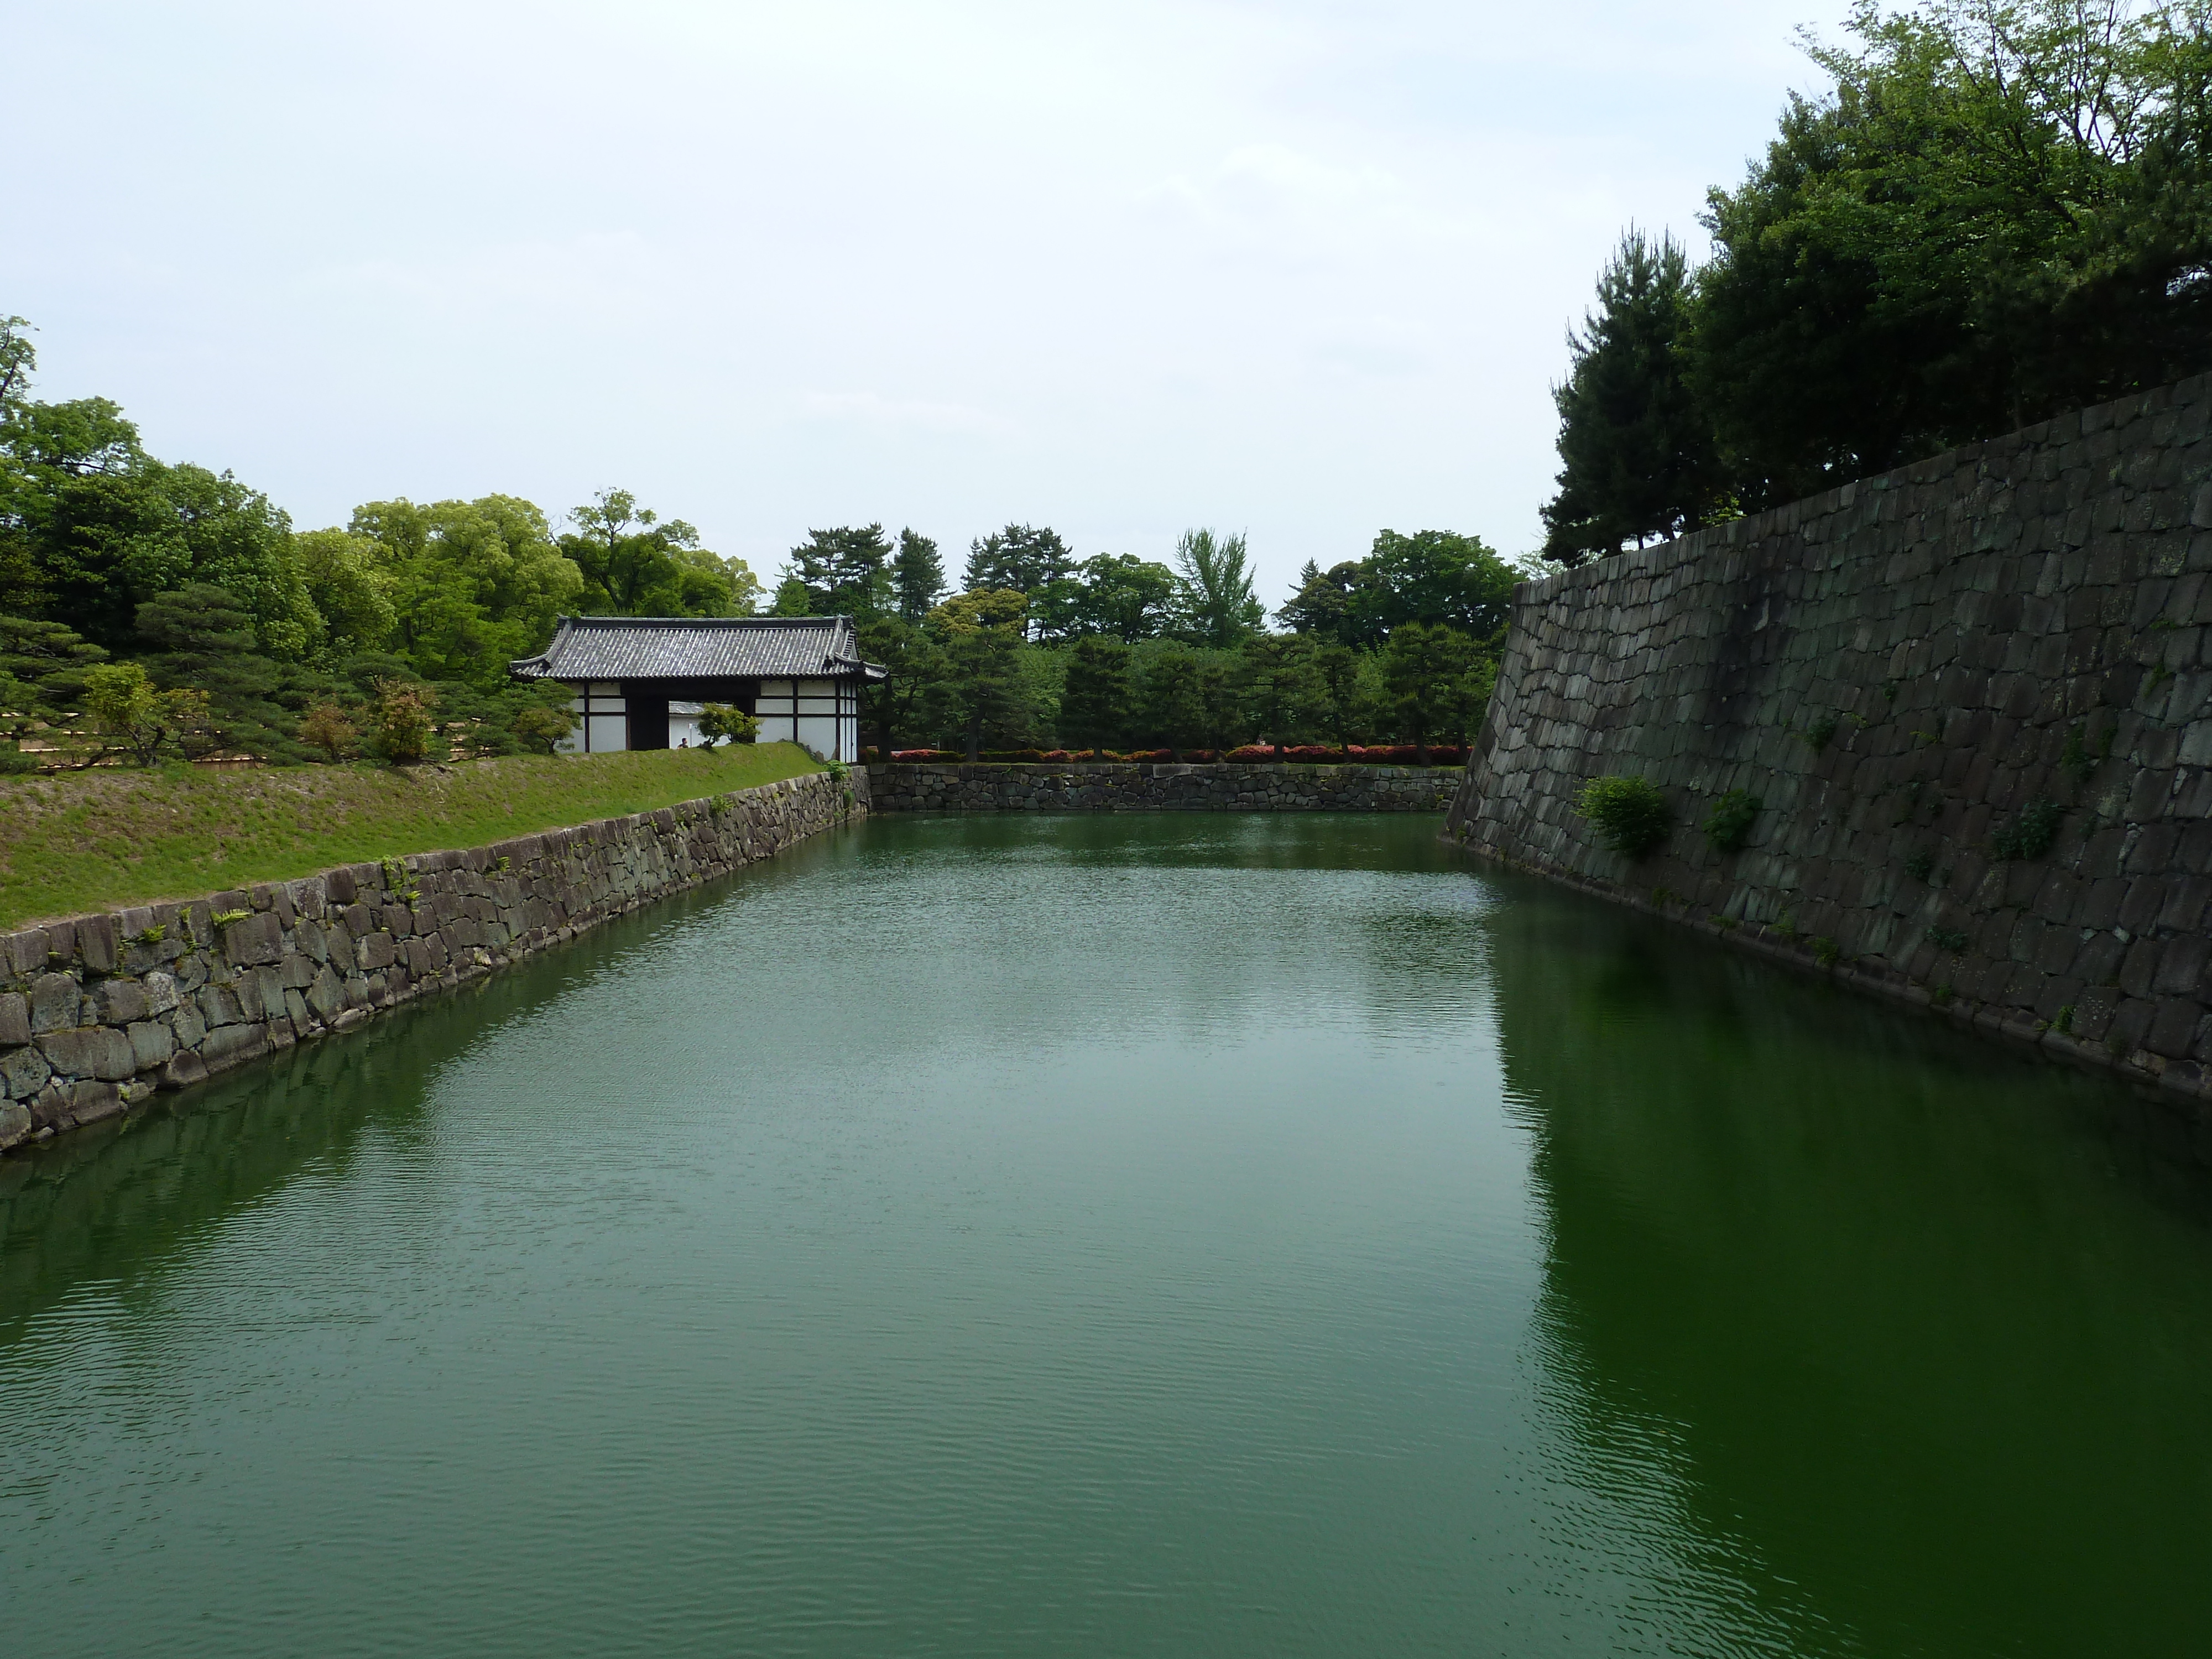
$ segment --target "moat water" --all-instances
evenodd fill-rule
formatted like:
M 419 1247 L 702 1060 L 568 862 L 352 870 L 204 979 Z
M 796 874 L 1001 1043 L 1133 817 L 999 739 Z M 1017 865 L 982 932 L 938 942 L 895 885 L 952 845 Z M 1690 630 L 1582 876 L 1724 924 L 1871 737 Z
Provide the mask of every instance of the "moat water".
M 2212 1186 L 2141 1100 L 1557 890 L 1486 874 L 1435 842 L 1428 818 L 1137 817 L 889 819 L 841 833 L 447 999 L 0 1169 L 0 1640 L 8 1655 L 2078 1655 L 2197 1651 L 2212 1525 Z

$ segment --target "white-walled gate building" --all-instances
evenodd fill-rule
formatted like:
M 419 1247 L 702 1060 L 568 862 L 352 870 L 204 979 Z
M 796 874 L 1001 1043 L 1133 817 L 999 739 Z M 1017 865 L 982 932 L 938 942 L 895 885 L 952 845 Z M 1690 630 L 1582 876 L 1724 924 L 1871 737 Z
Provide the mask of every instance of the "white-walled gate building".
M 861 660 L 851 617 L 680 618 L 580 617 L 561 618 L 551 642 L 540 655 L 509 665 L 518 678 L 551 680 L 570 686 L 579 727 L 560 747 L 570 753 L 700 745 L 697 716 L 706 702 L 725 704 L 753 713 L 760 720 L 760 741 L 795 741 L 826 759 L 858 762 L 860 696 L 863 684 L 886 678 L 887 670 Z

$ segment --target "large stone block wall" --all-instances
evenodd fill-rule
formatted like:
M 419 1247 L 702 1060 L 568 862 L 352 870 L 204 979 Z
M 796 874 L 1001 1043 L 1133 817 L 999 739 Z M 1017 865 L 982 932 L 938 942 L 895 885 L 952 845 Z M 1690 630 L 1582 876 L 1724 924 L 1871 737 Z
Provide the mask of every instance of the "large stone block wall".
M 1442 811 L 1462 780 L 1459 768 L 1249 763 L 1231 762 L 1217 764 L 1120 763 L 887 763 L 869 767 L 872 811 Z
M 1499 683 L 1445 830 L 1471 849 L 1641 906 L 2055 1051 L 2158 1081 L 2201 1100 L 2212 1094 L 2212 377 L 2082 411 L 1757 516 L 1527 584 L 1519 590 Z M 1668 841 L 1640 861 L 1607 850 L 1572 804 L 1587 779 L 1627 773 L 1660 785 L 1676 817 Z M 1717 796 L 1747 790 L 1764 804 L 1741 851 L 1717 851 L 1700 830 Z M 2056 835 L 2039 850 L 2033 830 L 2056 817 Z
M 121 908 L 0 935 L 0 1151 L 119 1114 L 159 1089 L 183 1088 L 258 1056 L 352 1026 L 428 991 L 453 987 L 576 935 L 600 922 L 756 861 L 866 810 L 866 780 L 856 772 L 842 781 L 825 773 L 471 848 L 335 867 L 310 877 L 180 902 Z

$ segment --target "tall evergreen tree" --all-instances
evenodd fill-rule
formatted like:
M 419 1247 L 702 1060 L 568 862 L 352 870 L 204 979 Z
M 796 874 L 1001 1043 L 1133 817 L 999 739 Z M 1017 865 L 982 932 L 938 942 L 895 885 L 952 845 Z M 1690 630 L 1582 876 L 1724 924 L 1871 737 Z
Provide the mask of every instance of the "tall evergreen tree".
M 872 617 L 883 611 L 892 601 L 895 579 L 890 568 L 893 550 L 878 522 L 864 526 L 810 530 L 807 541 L 791 550 L 789 574 L 805 586 L 812 614 Z
M 1692 393 L 1685 368 L 1691 284 L 1686 255 L 1669 234 L 1653 240 L 1632 228 L 1600 276 L 1595 311 L 1587 313 L 1582 331 L 1568 335 L 1571 364 L 1568 379 L 1553 395 L 1560 416 L 1559 495 L 1540 511 L 1547 533 L 1542 556 L 1570 567 L 1617 550 L 1626 542 L 1671 535 L 1708 521 L 1720 491 L 1709 421 Z
M 1131 653 L 1125 642 L 1108 635 L 1092 635 L 1078 640 L 1072 649 L 1060 705 L 1059 728 L 1062 742 L 1079 747 L 1119 746 L 1127 738 L 1132 711 Z
M 1073 575 L 1078 562 L 1068 545 L 1052 528 L 1010 524 L 999 532 L 972 543 L 965 574 L 965 592 L 1012 591 L 1028 596 L 1036 594 L 1049 582 Z
M 944 596 L 946 582 L 937 542 L 907 527 L 899 532 L 896 551 L 891 564 L 891 585 L 896 614 L 903 621 L 918 626 Z
M 1176 552 L 1176 570 L 1182 580 L 1181 602 L 1185 625 L 1193 639 L 1216 647 L 1234 647 L 1261 627 L 1266 612 L 1254 593 L 1245 535 L 1218 536 L 1210 529 L 1200 528 L 1184 533 Z

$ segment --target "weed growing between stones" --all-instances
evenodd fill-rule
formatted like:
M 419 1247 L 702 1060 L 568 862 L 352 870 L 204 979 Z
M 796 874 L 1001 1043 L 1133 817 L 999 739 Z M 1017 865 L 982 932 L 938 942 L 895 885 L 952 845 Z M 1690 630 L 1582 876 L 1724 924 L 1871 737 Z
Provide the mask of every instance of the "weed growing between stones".
M 1926 938 L 1939 947 L 1954 954 L 1964 951 L 1968 943 L 1967 935 L 1963 931 L 1931 926 L 1926 931 Z
M 2055 803 L 2039 798 L 2027 806 L 2008 823 L 1991 836 L 1991 850 L 1999 859 L 2027 860 L 2040 858 L 2050 849 L 2063 818 L 2063 810 Z
M 1817 756 L 1832 741 L 1838 726 L 1838 717 L 1832 714 L 1826 714 L 1812 721 L 1800 737 Z
M 1916 880 L 1927 882 L 1933 873 L 1935 857 L 1932 849 L 1923 848 L 1909 855 L 1903 863 L 1907 874 Z
M 1824 969 L 1832 969 L 1840 958 L 1840 949 L 1836 940 L 1830 937 L 1815 936 L 1809 942 L 1815 961 Z
M 2051 1029 L 2063 1034 L 2070 1034 L 2075 1009 L 2073 1004 L 2061 1006 L 2051 1023 Z
M 1901 826 L 1911 821 L 1917 810 L 1926 781 L 1916 779 L 1906 784 L 1903 791 L 1904 805 L 1893 822 L 1893 828 Z
M 247 908 L 212 913 L 211 921 L 216 926 L 227 926 L 246 919 L 252 913 Z
M 1939 1008 L 1948 1006 L 1954 999 L 1954 994 L 1953 988 L 1948 983 L 1938 983 L 1931 990 L 1931 1004 Z
M 142 945 L 150 946 L 161 943 L 166 936 L 167 928 L 162 925 L 155 924 L 130 937 L 130 942 Z
M 1710 844 L 1718 852 L 1733 852 L 1742 846 L 1764 802 L 1746 790 L 1734 789 L 1717 798 L 1702 828 Z
M 2099 763 L 2111 756 L 2118 726 L 2107 725 L 2094 750 L 2088 742 L 2086 723 L 2076 723 L 2069 732 L 2062 750 L 2058 767 L 2072 783 L 2077 796 L 2090 779 Z
M 1640 858 L 1665 840 L 1672 826 L 1672 814 L 1659 787 L 1640 775 L 1630 775 L 1589 780 L 1577 797 L 1574 811 L 1597 828 L 1601 839 L 1612 850 L 1632 859 Z
M 1737 919 L 1716 913 L 1709 916 L 1709 921 L 1723 932 L 1734 931 L 1738 926 Z

